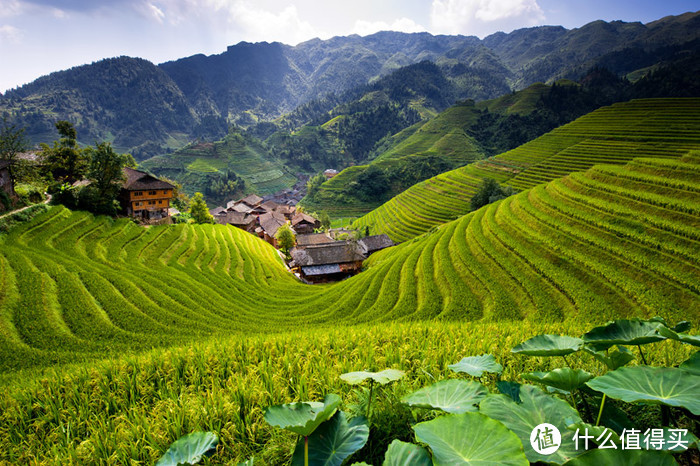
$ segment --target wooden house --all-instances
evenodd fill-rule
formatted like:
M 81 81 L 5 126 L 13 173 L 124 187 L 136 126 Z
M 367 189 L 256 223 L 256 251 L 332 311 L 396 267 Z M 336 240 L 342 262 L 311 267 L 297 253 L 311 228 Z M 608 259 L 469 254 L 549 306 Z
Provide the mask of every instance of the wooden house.
M 313 233 L 315 229 L 320 228 L 320 221 L 309 215 L 302 213 L 296 213 L 292 219 L 291 222 L 292 227 L 296 234 L 308 234 Z
M 120 194 L 120 202 L 127 215 L 152 220 L 161 219 L 169 216 L 170 201 L 173 197 L 174 190 L 174 186 L 153 176 L 141 171 L 126 167 L 124 169 L 126 180 L 123 184 Z
M 299 268 L 302 279 L 312 283 L 319 283 L 338 280 L 345 278 L 360 272 L 362 267 L 363 255 L 354 241 L 336 241 L 330 243 L 310 246 L 303 248 L 294 248 L 291 253 L 293 261 L 290 265 L 294 268 Z
M 334 239 L 329 236 L 325 233 L 315 233 L 311 234 L 302 234 L 296 236 L 296 248 L 303 248 L 305 247 L 331 243 L 335 241 Z
M 249 214 L 232 211 L 224 211 L 223 213 L 214 217 L 217 223 L 225 225 L 232 225 L 243 230 L 251 233 L 255 232 L 257 222 L 257 218 L 254 216 Z
M 275 237 L 278 229 L 288 221 L 281 215 L 273 212 L 263 214 L 258 217 L 259 228 L 255 230 L 259 237 L 263 239 L 270 244 L 277 248 L 277 240 Z
M 368 236 L 359 240 L 358 245 L 361 249 L 364 255 L 367 257 L 375 252 L 395 245 L 395 243 L 385 234 L 378 235 Z

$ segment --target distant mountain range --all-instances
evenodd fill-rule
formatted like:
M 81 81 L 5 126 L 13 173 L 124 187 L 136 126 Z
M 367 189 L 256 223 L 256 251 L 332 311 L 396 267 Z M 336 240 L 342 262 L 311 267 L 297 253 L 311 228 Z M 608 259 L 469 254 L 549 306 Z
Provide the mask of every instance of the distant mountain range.
M 484 100 L 523 88 L 535 82 L 549 82 L 563 78 L 579 78 L 594 66 L 601 64 L 621 75 L 641 74 L 666 61 L 673 61 L 700 50 L 700 12 L 660 19 L 649 24 L 596 21 L 571 31 L 559 26 L 536 27 L 491 35 L 482 40 L 474 37 L 382 32 L 365 37 L 355 35 L 324 40 L 315 39 L 293 47 L 278 43 L 238 43 L 217 56 L 196 55 L 156 66 L 146 60 L 126 57 L 113 58 L 51 74 L 0 96 L 0 113 L 28 128 L 28 134 L 33 142 L 50 141 L 57 137 L 52 124 L 58 119 L 67 119 L 75 123 L 80 141 L 91 144 L 96 140 L 110 140 L 118 149 L 131 152 L 140 159 L 179 147 L 196 138 L 217 139 L 226 134 L 229 123 L 247 127 L 259 122 L 277 118 L 308 102 L 332 94 L 339 96 L 359 86 L 365 86 L 403 67 L 428 60 L 438 66 L 451 91 L 432 102 L 440 112 L 459 99 Z

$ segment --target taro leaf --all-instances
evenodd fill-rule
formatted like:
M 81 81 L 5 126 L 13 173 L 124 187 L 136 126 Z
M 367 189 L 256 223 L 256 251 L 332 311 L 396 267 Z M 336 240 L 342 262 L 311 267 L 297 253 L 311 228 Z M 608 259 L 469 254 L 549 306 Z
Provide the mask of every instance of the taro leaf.
M 403 466 L 407 465 L 416 466 L 430 466 L 433 464 L 429 454 L 425 448 L 417 445 L 404 442 L 396 439 L 389 446 L 384 458 L 383 466 Z
M 700 335 L 691 335 L 684 333 L 679 333 L 665 327 L 659 329 L 658 333 L 664 337 L 685 343 L 695 346 L 700 346 Z
M 477 382 L 469 380 L 452 379 L 440 381 L 417 391 L 404 397 L 401 401 L 413 407 L 436 409 L 440 409 L 449 413 L 461 413 L 477 410 L 476 405 L 489 393 L 484 386 Z
M 569 336 L 555 335 L 538 335 L 514 347 L 510 352 L 519 353 L 531 356 L 562 356 L 576 352 L 582 348 L 584 342 L 581 339 Z
M 175 466 L 179 464 L 195 464 L 199 462 L 204 455 L 214 453 L 218 443 L 218 438 L 216 434 L 212 432 L 193 432 L 180 438 L 171 444 L 169 448 L 156 464 L 156 466 Z
M 523 447 L 519 438 L 501 423 L 482 414 L 469 412 L 461 414 L 441 416 L 430 421 L 419 423 L 413 427 L 418 441 L 429 445 L 433 453 L 433 464 L 437 466 L 444 465 L 479 465 L 488 464 L 511 465 L 521 465 L 525 466 L 529 464 L 523 451 Z
M 591 435 L 594 437 L 590 441 L 597 444 L 596 440 L 601 437 L 601 441 L 605 440 L 610 433 L 610 438 L 607 442 L 613 442 L 618 448 L 621 446 L 619 434 L 612 429 L 603 425 L 595 426 L 586 422 L 580 421 L 567 425 L 567 429 L 573 432 L 577 430 L 579 431 L 579 435 Z M 584 447 L 582 439 L 579 446 Z
M 625 365 L 636 358 L 628 349 L 623 346 L 617 346 L 617 350 L 605 352 L 606 346 L 603 351 L 598 351 L 594 345 L 585 345 L 584 350 L 590 353 L 598 360 L 602 362 L 607 366 L 609 370 L 614 370 Z
M 570 392 L 578 388 L 594 377 L 592 374 L 580 369 L 559 368 L 548 372 L 536 372 L 526 373 L 521 375 L 523 379 L 530 381 L 541 383 L 547 386 Z
M 266 410 L 264 416 L 265 420 L 271 425 L 285 429 L 298 434 L 304 437 L 309 435 L 322 423 L 331 417 L 341 402 L 340 396 L 333 394 L 327 394 L 323 403 L 319 402 L 299 402 L 281 405 L 270 406 Z
M 369 436 L 369 426 L 366 418 L 362 416 L 348 420 L 345 412 L 339 410 L 333 417 L 319 426 L 308 438 L 308 446 L 309 464 L 328 466 L 340 466 L 344 460 L 364 446 Z M 292 466 L 304 465 L 304 439 L 299 439 L 292 458 Z
M 517 403 L 521 402 L 519 394 L 521 385 L 517 382 L 505 381 L 499 381 L 496 385 L 499 392 L 510 397 L 514 401 Z
M 488 354 L 484 354 L 479 356 L 466 357 L 457 363 L 447 366 L 453 371 L 459 373 L 466 373 L 474 377 L 481 377 L 484 372 L 500 374 L 502 373 L 503 369 L 502 365 L 498 363 L 492 355 Z
M 658 466 L 672 466 L 678 464 L 671 455 L 662 451 L 648 450 L 644 450 L 598 449 L 593 449 L 578 457 L 571 460 L 564 465 L 567 466 L 608 466 L 631 465 Z
M 679 367 L 681 369 L 695 375 L 700 376 L 700 350 L 692 355 L 689 359 L 682 363 Z
M 640 345 L 663 340 L 667 338 L 659 334 L 658 330 L 667 328 L 663 323 L 651 321 L 646 321 L 638 319 L 633 319 L 629 320 L 616 320 L 605 325 L 594 328 L 582 337 L 587 344 L 593 344 L 598 349 L 608 348 L 614 345 Z
M 674 327 L 670 327 L 670 329 L 677 333 L 687 332 L 691 327 L 691 322 L 687 321 L 682 321 L 678 323 Z
M 360 384 L 366 380 L 370 379 L 382 385 L 401 379 L 405 374 L 403 371 L 394 369 L 386 369 L 379 372 L 372 372 L 362 371 L 345 373 L 339 376 L 341 379 L 352 385 Z
M 503 395 L 490 395 L 480 402 L 480 412 L 501 422 L 519 437 L 524 447 L 525 453 L 529 461 L 534 462 L 540 461 L 548 463 L 561 464 L 573 457 L 579 455 L 583 452 L 576 450 L 573 440 L 573 432 L 567 430 L 567 425 L 581 421 L 579 414 L 566 402 L 554 396 L 546 394 L 537 387 L 530 385 L 521 385 L 520 390 L 521 403 L 517 404 L 508 397 Z M 532 448 L 530 441 L 531 434 L 536 427 L 543 423 L 553 424 L 561 432 L 561 447 L 555 452 L 548 455 L 541 455 Z
M 624 367 L 595 378 L 586 384 L 595 390 L 605 393 L 609 397 L 631 403 L 640 402 L 686 408 L 696 415 L 700 415 L 700 377 L 678 368 L 637 366 L 633 367 Z

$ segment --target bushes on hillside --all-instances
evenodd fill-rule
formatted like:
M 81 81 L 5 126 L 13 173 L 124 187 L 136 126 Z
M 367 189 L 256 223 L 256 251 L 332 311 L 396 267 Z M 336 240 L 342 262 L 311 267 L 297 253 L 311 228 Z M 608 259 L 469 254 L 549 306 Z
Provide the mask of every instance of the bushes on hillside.
M 493 179 L 489 178 L 485 178 L 482 182 L 471 200 L 471 210 L 474 211 L 486 205 L 507 197 L 516 193 L 518 191 L 510 186 L 503 186 Z

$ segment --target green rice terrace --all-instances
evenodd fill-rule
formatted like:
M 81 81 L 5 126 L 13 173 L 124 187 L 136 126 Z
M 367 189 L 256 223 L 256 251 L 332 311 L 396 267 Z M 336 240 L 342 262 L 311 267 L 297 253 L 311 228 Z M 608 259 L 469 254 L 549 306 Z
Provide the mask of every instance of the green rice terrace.
M 319 398 L 332 389 L 350 402 L 363 394 L 345 387 L 336 376 L 347 371 L 396 367 L 413 375 L 391 389 L 398 398 L 436 378 L 446 378 L 446 366 L 466 355 L 490 352 L 506 365 L 512 381 L 520 371 L 547 368 L 546 362 L 513 358 L 508 349 L 538 332 L 581 334 L 592 324 L 614 318 L 662 316 L 670 322 L 686 319 L 698 322 L 700 311 L 700 157 L 689 155 L 679 158 L 638 158 L 625 165 L 600 165 L 533 188 L 454 220 L 400 245 L 372 255 L 363 274 L 335 284 L 308 286 L 295 280 L 272 247 L 239 229 L 218 225 L 179 225 L 142 228 L 129 221 L 94 216 L 56 207 L 14 228 L 0 240 L 0 346 L 2 382 L 8 389 L 0 399 L 0 459 L 10 462 L 102 463 L 154 462 L 173 440 L 193 430 L 212 430 L 220 436 L 222 453 L 214 461 L 235 464 L 254 454 L 262 465 L 288 462 L 293 436 L 274 431 L 263 419 L 263 408 L 275 403 Z M 647 354 L 651 361 L 677 365 L 690 355 L 688 347 L 669 341 L 670 347 Z M 394 428 L 391 414 L 385 413 L 386 430 Z M 580 357 L 583 367 L 596 372 L 596 366 Z
M 574 172 L 585 170 L 597 164 L 623 164 L 636 157 L 677 158 L 691 150 L 700 150 L 700 98 L 681 99 L 640 99 L 599 109 L 513 150 L 436 176 L 413 186 L 355 222 L 356 227 L 370 226 L 372 234 L 387 233 L 394 241 L 405 241 L 427 231 L 434 226 L 454 219 L 469 212 L 471 197 L 484 178 L 491 178 L 520 190 L 528 189 Z

